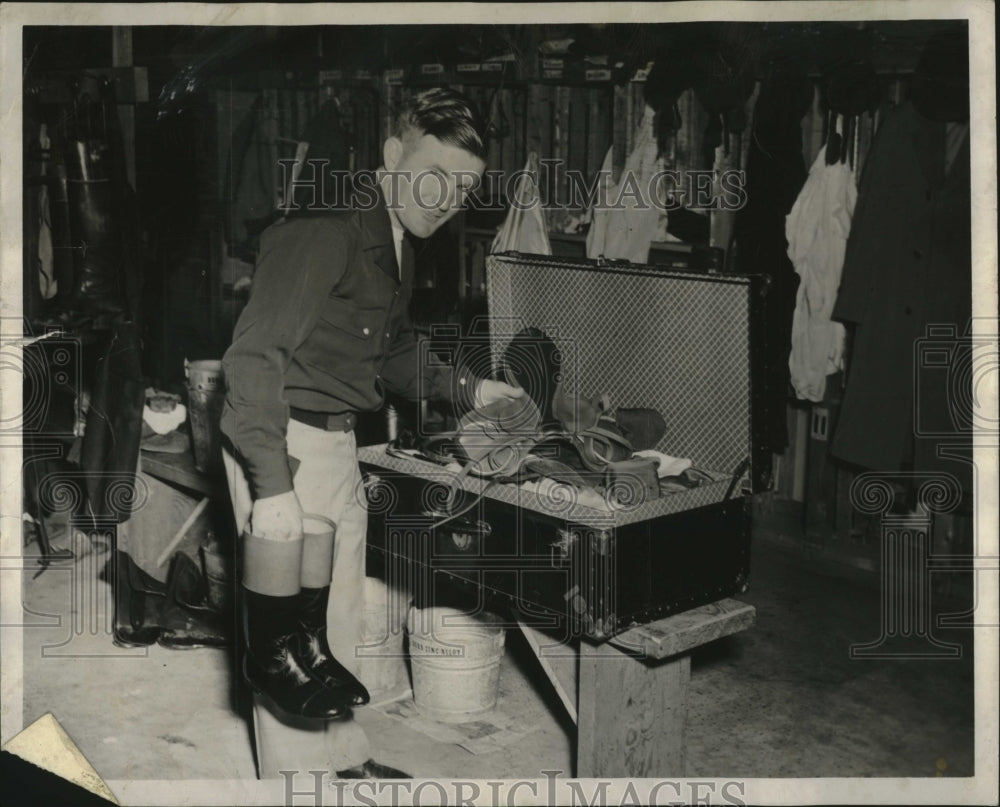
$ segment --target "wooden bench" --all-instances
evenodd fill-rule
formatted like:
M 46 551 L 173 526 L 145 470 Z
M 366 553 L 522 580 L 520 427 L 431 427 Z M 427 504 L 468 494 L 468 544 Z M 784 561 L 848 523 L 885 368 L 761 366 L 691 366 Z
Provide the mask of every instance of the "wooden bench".
M 570 653 L 565 645 L 559 649 L 548 636 L 525 624 L 520 626 L 577 727 L 576 777 L 684 777 L 684 727 L 691 670 L 689 653 L 698 647 L 749 628 L 756 621 L 756 608 L 732 599 L 725 599 L 626 631 L 600 646 L 581 640 L 578 653 Z

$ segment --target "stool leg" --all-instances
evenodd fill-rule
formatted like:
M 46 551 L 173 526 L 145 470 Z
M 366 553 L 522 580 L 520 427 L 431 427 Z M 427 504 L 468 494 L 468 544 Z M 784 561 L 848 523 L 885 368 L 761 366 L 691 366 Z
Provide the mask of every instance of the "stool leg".
M 580 645 L 578 708 L 577 777 L 684 777 L 684 726 L 690 677 L 690 656 L 682 655 L 651 664 L 626 654 L 610 644 L 594 645 L 582 641 Z

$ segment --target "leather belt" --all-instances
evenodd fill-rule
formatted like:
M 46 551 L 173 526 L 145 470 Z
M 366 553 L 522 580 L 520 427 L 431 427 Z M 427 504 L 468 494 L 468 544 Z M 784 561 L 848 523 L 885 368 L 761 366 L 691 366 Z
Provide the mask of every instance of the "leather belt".
M 357 421 L 357 414 L 353 412 L 347 412 L 334 414 L 314 412 L 290 406 L 289 413 L 291 418 L 307 425 L 327 431 L 338 431 L 347 432 L 353 430 Z

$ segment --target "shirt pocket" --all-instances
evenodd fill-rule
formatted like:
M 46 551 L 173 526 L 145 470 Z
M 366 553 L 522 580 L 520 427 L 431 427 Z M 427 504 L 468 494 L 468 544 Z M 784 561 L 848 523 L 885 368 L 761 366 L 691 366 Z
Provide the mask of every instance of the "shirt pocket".
M 376 334 L 380 332 L 382 323 L 385 318 L 385 311 L 380 307 L 360 307 L 352 301 L 342 298 L 331 298 L 326 301 L 320 316 L 323 323 L 341 333 L 346 334 L 358 340 L 362 343 L 371 341 Z

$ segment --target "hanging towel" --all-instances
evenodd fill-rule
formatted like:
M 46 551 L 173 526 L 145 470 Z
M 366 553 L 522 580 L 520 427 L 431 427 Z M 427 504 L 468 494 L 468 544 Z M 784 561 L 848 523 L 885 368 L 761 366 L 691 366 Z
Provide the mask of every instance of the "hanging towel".
M 611 183 L 612 153 L 610 148 L 602 166 L 599 187 L 604 188 L 596 195 L 592 215 L 592 223 L 587 235 L 587 257 L 593 259 L 603 256 L 609 259 L 623 259 L 639 263 L 648 263 L 650 244 L 659 236 L 662 207 L 658 204 L 651 180 L 661 166 L 653 124 L 655 111 L 647 105 L 635 138 L 635 148 L 627 159 L 619 183 Z
M 533 254 L 552 255 L 545 218 L 537 182 L 539 166 L 537 153 L 531 151 L 524 169 L 518 176 L 509 212 L 491 247 L 491 253 L 511 251 Z
M 799 399 L 818 402 L 823 400 L 827 375 L 843 369 L 844 325 L 831 320 L 844 262 L 844 257 L 857 195 L 853 171 L 847 162 L 826 165 L 825 146 L 817 156 L 804 186 L 786 219 L 786 236 L 788 243 L 788 256 L 800 278 L 792 324 L 792 341 L 789 362 L 792 384 Z

